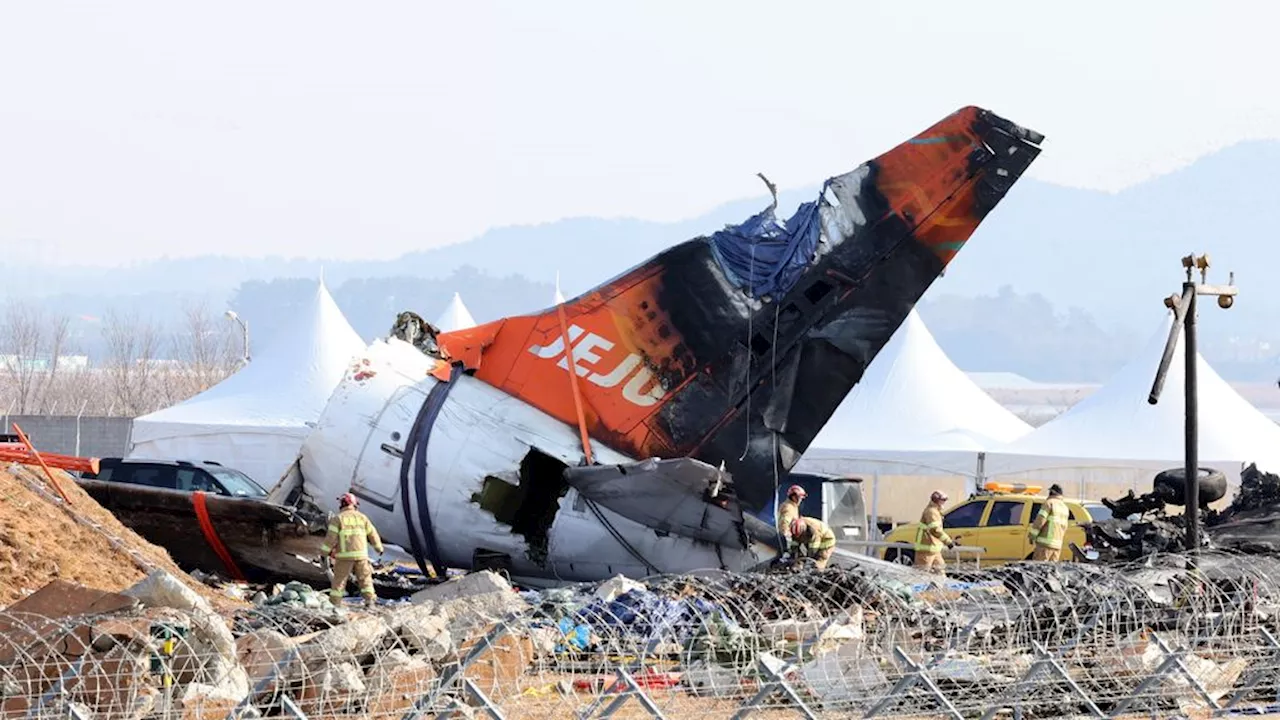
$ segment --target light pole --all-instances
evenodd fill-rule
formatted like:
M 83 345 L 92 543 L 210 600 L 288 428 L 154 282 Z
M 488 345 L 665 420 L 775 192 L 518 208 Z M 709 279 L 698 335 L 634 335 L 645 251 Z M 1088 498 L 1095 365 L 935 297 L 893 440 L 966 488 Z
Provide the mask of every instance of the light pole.
M 1219 308 L 1231 308 L 1238 290 L 1233 286 L 1234 273 L 1230 273 L 1228 285 L 1222 286 L 1207 285 L 1206 277 L 1210 262 L 1209 255 L 1197 256 L 1193 254 L 1181 259 L 1186 275 L 1181 296 L 1171 294 L 1163 303 L 1174 312 L 1174 319 L 1148 401 L 1152 406 L 1158 402 L 1177 341 L 1177 335 L 1180 329 L 1185 331 L 1185 474 L 1184 485 L 1187 552 L 1193 555 L 1199 550 L 1198 425 L 1198 405 L 1196 328 L 1197 296 L 1217 296 Z M 1191 279 L 1195 268 L 1201 272 L 1201 281 L 1198 285 Z
M 227 310 L 225 314 L 227 318 L 238 323 L 242 329 L 243 354 L 242 361 L 246 364 L 250 362 L 249 341 L 249 331 L 247 322 L 238 316 L 236 312 L 232 310 Z

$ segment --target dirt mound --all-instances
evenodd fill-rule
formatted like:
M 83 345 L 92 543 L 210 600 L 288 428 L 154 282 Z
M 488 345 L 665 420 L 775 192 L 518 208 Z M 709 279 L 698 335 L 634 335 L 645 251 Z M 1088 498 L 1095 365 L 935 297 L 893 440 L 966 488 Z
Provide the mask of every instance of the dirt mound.
M 149 543 L 123 525 L 82 490 L 69 475 L 55 470 L 55 476 L 72 503 L 72 507 L 63 506 L 47 479 L 40 470 L 14 464 L 0 467 L 0 607 L 4 607 L 57 579 L 107 591 L 121 591 L 146 577 L 145 568 L 163 568 L 221 607 L 226 607 L 230 600 L 191 578 L 176 566 L 165 550 Z M 31 485 L 46 489 L 46 494 L 33 490 Z M 77 522 L 73 514 L 86 521 Z

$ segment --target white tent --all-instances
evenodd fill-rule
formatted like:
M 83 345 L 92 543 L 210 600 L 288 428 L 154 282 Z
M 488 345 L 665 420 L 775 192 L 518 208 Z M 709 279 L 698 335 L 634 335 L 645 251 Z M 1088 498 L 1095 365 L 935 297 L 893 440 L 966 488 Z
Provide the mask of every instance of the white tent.
M 949 360 L 913 309 L 815 440 L 800 466 L 831 472 L 872 472 L 907 475 L 975 475 L 980 452 L 1006 444 L 1030 432 L 1032 428 L 990 397 Z
M 1057 418 L 987 457 L 987 475 L 1017 475 L 1039 481 L 1077 480 L 1083 483 L 1108 482 L 1147 492 L 1153 471 L 1181 467 L 1184 459 L 1185 377 L 1185 350 L 1181 331 L 1159 402 L 1152 406 L 1147 400 L 1164 349 L 1172 319 L 1168 313 L 1143 350 L 1103 386 Z M 1280 427 L 1240 396 L 1197 354 L 1200 464 L 1222 470 L 1232 482 L 1237 481 L 1241 467 L 1255 461 L 1261 469 L 1280 470 Z
M 448 332 L 466 329 L 477 326 L 475 321 L 463 303 L 459 293 L 455 292 L 448 306 L 435 322 L 435 326 L 444 332 Z
M 557 271 L 555 281 L 555 290 L 553 298 L 555 306 L 566 302 L 565 296 L 561 292 L 559 280 L 559 274 Z
M 267 488 L 274 484 L 295 460 L 302 443 L 355 355 L 365 349 L 365 343 L 350 325 L 321 281 L 309 306 L 253 354 L 252 361 L 219 384 L 179 404 L 135 419 L 133 425 L 130 457 L 156 459 L 213 460 L 245 472 Z

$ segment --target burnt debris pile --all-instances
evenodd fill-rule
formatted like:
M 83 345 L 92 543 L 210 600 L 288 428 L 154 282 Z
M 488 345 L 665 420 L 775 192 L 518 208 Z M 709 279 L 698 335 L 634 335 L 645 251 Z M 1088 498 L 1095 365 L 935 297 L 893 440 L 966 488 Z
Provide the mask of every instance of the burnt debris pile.
M 1132 490 L 1120 499 L 1104 499 L 1103 503 L 1114 512 L 1114 518 L 1086 525 L 1086 536 L 1102 560 L 1108 562 L 1130 562 L 1155 554 L 1185 551 L 1185 516 L 1166 512 L 1169 506 L 1182 507 L 1184 472 L 1175 470 L 1157 474 L 1152 492 L 1137 497 Z M 1226 496 L 1226 480 L 1222 473 L 1201 468 L 1200 483 L 1201 524 L 1205 528 L 1201 547 L 1213 547 L 1249 553 L 1280 553 L 1280 476 L 1262 471 L 1252 464 L 1241 471 L 1241 485 L 1227 508 L 1220 512 L 1208 505 Z

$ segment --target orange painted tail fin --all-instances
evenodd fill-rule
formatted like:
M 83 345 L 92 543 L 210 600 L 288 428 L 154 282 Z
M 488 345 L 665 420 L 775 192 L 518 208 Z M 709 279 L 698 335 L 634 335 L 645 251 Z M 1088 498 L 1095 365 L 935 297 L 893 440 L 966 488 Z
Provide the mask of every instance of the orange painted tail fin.
M 580 424 L 574 394 L 582 401 L 581 423 L 593 439 L 638 458 L 688 456 L 730 469 L 743 504 L 755 510 L 771 501 L 775 477 L 789 471 L 913 306 L 1038 154 L 1042 137 L 981 109 L 968 106 L 854 171 L 828 180 L 818 198 L 781 224 L 770 207 L 741 225 L 678 245 L 564 305 L 564 328 L 556 308 L 442 335 L 439 343 L 477 377 L 572 425 Z M 570 355 L 578 381 L 575 394 L 568 378 Z

